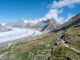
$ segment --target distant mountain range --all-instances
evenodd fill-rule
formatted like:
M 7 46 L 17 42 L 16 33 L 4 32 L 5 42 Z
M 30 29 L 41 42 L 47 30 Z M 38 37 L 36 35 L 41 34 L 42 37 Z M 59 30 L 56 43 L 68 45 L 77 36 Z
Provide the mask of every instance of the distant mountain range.
M 11 30 L 12 29 L 7 28 L 3 26 L 2 25 L 0 22 L 0 32 L 3 32 Z
M 63 24 L 61 24 L 57 23 L 55 19 L 53 18 L 45 20 L 40 19 L 32 20 L 28 20 L 22 19 L 24 20 L 20 20 L 17 22 L 15 22 L 7 23 L 5 26 L 15 27 L 22 28 L 34 29 L 35 30 L 43 31 L 47 32 L 52 31 L 58 31 L 62 29 L 66 29 L 65 30 L 72 26 L 77 24 L 80 23 L 80 14 L 77 14 L 77 15 L 73 17 L 69 20 Z
M 60 24 L 56 22 L 56 20 L 52 18 L 53 19 L 43 20 L 40 19 L 36 20 L 21 20 L 17 22 L 8 23 L 4 26 L 16 27 L 23 28 L 33 29 L 35 30 L 46 31 L 51 31 L 56 29 Z

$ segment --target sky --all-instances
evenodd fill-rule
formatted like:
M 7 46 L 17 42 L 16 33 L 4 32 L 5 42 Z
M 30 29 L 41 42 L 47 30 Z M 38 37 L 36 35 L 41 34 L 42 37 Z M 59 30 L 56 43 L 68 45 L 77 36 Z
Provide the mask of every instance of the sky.
M 0 22 L 2 23 L 15 22 L 22 19 L 32 19 L 33 20 L 37 18 L 46 20 L 47 19 L 53 18 L 59 23 L 64 23 L 64 22 L 69 20 L 71 18 L 77 14 L 80 13 L 80 0 L 0 0 Z

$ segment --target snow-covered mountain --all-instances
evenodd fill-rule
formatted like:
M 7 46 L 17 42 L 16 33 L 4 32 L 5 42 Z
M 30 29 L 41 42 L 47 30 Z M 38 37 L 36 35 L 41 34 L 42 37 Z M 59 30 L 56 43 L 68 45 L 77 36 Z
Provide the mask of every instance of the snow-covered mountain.
M 60 24 L 56 22 L 56 20 L 52 18 L 53 19 L 44 20 L 40 19 L 30 20 L 23 19 L 18 21 L 18 22 L 7 23 L 5 26 L 15 27 L 24 28 L 32 29 L 37 30 L 44 31 L 48 31 L 55 30 Z
M 19 20 L 18 22 L 11 22 L 6 24 L 5 26 L 16 27 L 25 28 L 27 26 L 28 28 L 28 25 L 32 26 L 41 21 L 41 20 L 36 19 L 38 20 L 33 20 L 21 19 L 23 20 Z
M 0 22 L 0 32 L 3 32 L 11 30 L 12 29 L 7 28 L 3 26 L 2 25 Z

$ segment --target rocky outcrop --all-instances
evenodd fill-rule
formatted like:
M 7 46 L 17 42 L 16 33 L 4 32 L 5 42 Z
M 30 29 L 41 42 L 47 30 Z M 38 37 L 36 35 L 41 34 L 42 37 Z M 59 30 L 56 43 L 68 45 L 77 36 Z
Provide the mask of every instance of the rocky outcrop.
M 75 28 L 76 27 L 80 27 L 80 23 L 78 23 L 78 24 L 73 27 Z
M 59 25 L 60 27 L 60 24 L 56 22 L 57 21 L 53 18 L 48 20 L 48 24 L 41 30 L 44 31 L 49 31 L 56 30 L 56 27 L 57 29 Z

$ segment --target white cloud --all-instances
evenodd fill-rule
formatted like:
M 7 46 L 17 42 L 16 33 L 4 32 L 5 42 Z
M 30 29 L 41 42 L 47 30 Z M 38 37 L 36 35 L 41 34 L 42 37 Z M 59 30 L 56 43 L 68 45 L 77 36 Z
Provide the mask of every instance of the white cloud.
M 70 13 L 70 11 L 66 20 L 64 17 L 60 17 L 59 14 L 62 13 L 63 13 L 64 6 L 65 7 L 74 8 L 75 6 L 75 4 L 79 4 L 80 2 L 80 0 L 61 0 L 57 1 L 53 1 L 53 3 L 49 5 L 50 9 L 49 12 L 41 19 L 46 19 L 44 20 L 48 19 L 53 18 L 59 23 L 63 23 L 65 21 L 69 21 L 67 20 L 74 16 L 75 15 Z M 60 9 L 62 10 L 59 10 Z
M 57 2 L 55 1 L 53 1 L 53 4 L 48 5 L 52 8 L 61 8 L 66 6 L 71 7 L 71 8 L 75 6 L 75 4 L 76 4 L 80 3 L 80 0 L 61 0 Z
M 45 15 L 46 16 L 41 19 L 46 20 L 46 19 L 55 18 L 53 19 L 58 20 L 56 21 L 60 23 L 65 19 L 62 17 L 58 17 L 58 14 L 61 13 L 62 13 L 63 9 L 59 10 L 55 9 L 50 9 L 50 11 Z
M 65 21 L 67 21 L 74 16 L 76 16 L 74 14 L 70 13 L 69 12 L 68 16 Z

